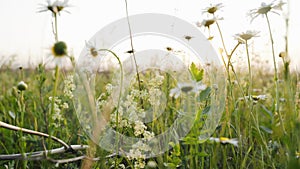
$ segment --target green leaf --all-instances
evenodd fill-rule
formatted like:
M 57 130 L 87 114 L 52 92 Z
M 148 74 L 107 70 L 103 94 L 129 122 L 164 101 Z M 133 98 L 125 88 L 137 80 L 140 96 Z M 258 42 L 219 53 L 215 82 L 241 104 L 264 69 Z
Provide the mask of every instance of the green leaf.
M 260 126 L 260 128 L 264 131 L 269 134 L 272 134 L 273 132 L 274 131 L 269 128 L 265 126 Z
M 197 101 L 201 101 L 199 102 L 203 101 L 208 100 L 210 92 L 211 92 L 211 88 L 209 87 L 208 86 L 205 90 L 201 91 L 200 95 L 198 96 Z
M 272 111 L 268 110 L 266 106 L 262 105 L 261 106 L 265 113 L 266 113 L 270 116 L 269 117 L 273 118 L 274 117 Z
M 201 69 L 197 68 L 197 67 L 194 62 L 193 62 L 190 67 L 190 72 L 194 80 L 197 82 L 201 81 L 203 79 L 204 71 L 205 70 Z
M 206 157 L 210 155 L 204 151 L 200 152 L 196 154 L 201 157 Z

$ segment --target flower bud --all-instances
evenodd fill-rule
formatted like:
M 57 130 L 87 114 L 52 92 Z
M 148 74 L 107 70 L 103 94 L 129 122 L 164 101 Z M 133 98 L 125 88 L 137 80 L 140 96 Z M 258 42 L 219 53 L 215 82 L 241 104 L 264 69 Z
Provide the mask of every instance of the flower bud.
M 27 89 L 28 88 L 27 84 L 23 81 L 20 81 L 17 86 L 17 89 L 21 91 L 23 91 Z

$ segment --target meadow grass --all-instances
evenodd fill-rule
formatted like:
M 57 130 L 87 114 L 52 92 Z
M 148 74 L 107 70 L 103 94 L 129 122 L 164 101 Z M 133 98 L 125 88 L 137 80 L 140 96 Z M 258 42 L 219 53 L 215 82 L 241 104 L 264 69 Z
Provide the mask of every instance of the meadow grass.
M 74 58 L 69 56 L 66 43 L 59 40 L 57 22 L 60 12 L 68 6 L 67 1 L 47 1 L 47 5 L 42 5 L 40 12 L 50 11 L 52 15 L 53 32 L 55 42 L 52 48 L 53 60 L 55 64 L 53 69 L 47 69 L 45 65 L 41 64 L 35 68 L 27 69 L 10 69 L 9 65 L 1 65 L 0 74 L 0 168 L 127 168 L 199 168 L 203 169 L 272 168 L 300 168 L 300 112 L 300 89 L 299 72 L 290 71 L 288 56 L 288 48 L 277 57 L 275 55 L 270 22 L 267 13 L 281 10 L 283 2 L 264 4 L 259 8 L 249 11 L 253 19 L 260 15 L 265 15 L 269 31 L 274 67 L 269 69 L 262 61 L 253 62 L 252 54 L 248 49 L 249 43 L 260 33 L 255 31 L 248 31 L 235 35 L 237 44 L 232 51 L 227 51 L 220 23 L 221 19 L 214 14 L 224 5 L 218 4 L 205 8 L 203 12 L 213 17 L 196 24 L 209 30 L 208 40 L 214 39 L 209 29 L 216 24 L 222 44 L 222 56 L 226 78 L 226 93 L 225 108 L 213 134 L 204 140 L 199 138 L 204 132 L 205 121 L 211 112 L 212 103 L 211 99 L 218 91 L 218 86 L 209 83 L 209 74 L 199 65 L 191 64 L 188 71 L 193 79 L 191 83 L 180 83 L 167 72 L 156 70 L 148 70 L 139 72 L 135 61 L 136 78 L 131 79 L 126 96 L 118 95 L 118 89 L 123 87 L 124 78 L 128 78 L 122 67 L 122 63 L 117 55 L 108 49 L 99 49 L 87 42 L 88 56 L 92 64 L 105 51 L 113 55 L 114 59 L 118 60 L 121 75 L 116 76 L 116 70 L 112 69 L 106 72 L 94 72 L 93 76 L 87 72 L 82 86 L 78 85 L 77 73 L 74 67 L 68 70 L 63 69 L 63 57 L 76 66 Z M 143 141 L 149 140 L 169 129 L 177 118 L 188 118 L 192 115 L 182 111 L 182 106 L 187 109 L 196 108 L 189 132 L 181 138 L 180 131 L 173 132 L 167 145 L 162 145 L 166 150 L 148 158 L 144 155 L 152 151 Z M 102 139 L 108 126 L 126 136 L 138 138 L 142 140 L 128 147 L 122 136 L 117 136 L 109 141 L 116 146 L 112 153 L 94 142 Z M 240 45 L 246 45 L 247 62 L 248 70 L 238 69 L 232 62 L 233 55 Z M 88 87 L 89 83 L 95 87 L 94 98 L 80 93 L 76 95 L 76 87 Z M 191 93 L 198 102 L 194 107 L 188 100 Z M 85 104 L 90 106 L 91 114 L 81 106 Z M 166 95 L 165 104 L 159 100 L 164 93 Z M 111 102 L 111 98 L 116 96 L 116 90 L 118 99 L 116 103 Z M 188 128 L 188 124 L 182 124 L 180 120 L 174 125 L 180 125 Z M 144 116 L 153 120 L 148 122 L 143 122 Z M 152 113 L 147 116 L 146 109 L 151 109 Z M 279 61 L 283 61 L 283 66 L 277 67 Z M 117 84 L 111 79 L 120 78 Z M 131 46 L 133 50 L 132 37 Z M 83 102 L 79 104 L 78 100 Z
M 244 99 L 236 83 L 228 84 L 232 92 L 227 94 L 227 104 L 221 120 L 213 136 L 217 137 L 238 138 L 238 147 L 230 144 L 222 144 L 209 141 L 200 142 L 198 138 L 201 127 L 201 119 L 196 119 L 190 133 L 178 144 L 170 143 L 171 149 L 167 152 L 156 157 L 145 160 L 146 162 L 155 162 L 158 168 L 295 168 L 299 167 L 299 159 L 296 154 L 299 150 L 299 131 L 300 127 L 299 106 L 299 86 L 298 75 L 295 71 L 288 75 L 286 80 L 280 72 L 280 92 L 281 108 L 286 134 L 281 129 L 278 114 L 274 114 L 274 98 L 275 90 L 273 82 L 273 74 L 264 70 L 263 65 L 253 68 L 254 91 L 253 97 L 263 94 L 267 95 L 267 99 L 255 99 L 252 108 Z M 28 70 L 19 69 L 15 70 L 1 69 L 0 73 L 1 83 L 0 121 L 29 129 L 46 133 L 51 129 L 53 135 L 63 140 L 70 145 L 89 145 L 89 138 L 80 125 L 70 98 L 66 97 L 63 91 L 64 85 L 63 77 L 74 72 L 61 71 L 63 75 L 59 82 L 57 88 L 57 95 L 63 102 L 68 103 L 69 107 L 61 110 L 61 118 L 54 122 L 59 126 L 49 126 L 49 119 L 45 120 L 51 104 L 50 96 L 54 87 L 53 78 L 54 70 L 44 70 L 40 68 Z M 28 134 L 1 128 L 0 155 L 43 150 L 43 147 L 51 148 L 62 147 L 59 143 Z M 0 166 L 12 166 L 18 169 L 24 161 L 29 168 L 45 168 L 54 167 L 56 163 L 49 159 L 65 159 L 85 154 L 84 150 L 73 152 L 68 152 L 56 155 L 49 155 L 43 160 L 0 160 Z M 95 156 L 100 158 L 92 164 L 96 168 L 110 168 L 116 161 L 127 166 L 134 166 L 134 160 L 129 160 L 124 157 L 114 156 L 110 158 L 105 158 L 109 153 L 96 146 Z M 110 72 L 98 74 L 97 82 L 100 93 L 110 81 Z M 163 118 L 175 119 L 177 114 L 173 112 L 155 122 L 156 127 L 152 130 L 158 133 L 157 129 L 166 127 Z M 242 88 L 246 91 L 248 83 L 247 72 L 236 72 L 240 80 Z M 71 163 L 59 164 L 60 168 L 79 168 L 81 164 L 80 160 Z M 28 88 L 22 93 L 17 88 L 17 83 L 22 80 L 28 84 Z M 127 128 L 125 133 L 132 135 L 132 129 Z M 22 110 L 24 115 L 21 119 Z

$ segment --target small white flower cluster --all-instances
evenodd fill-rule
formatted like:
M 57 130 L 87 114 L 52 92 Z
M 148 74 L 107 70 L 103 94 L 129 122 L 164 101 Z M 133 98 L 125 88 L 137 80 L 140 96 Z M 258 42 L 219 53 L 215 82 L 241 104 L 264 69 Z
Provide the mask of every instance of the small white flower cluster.
M 110 165 L 110 169 L 115 169 L 116 165 L 115 167 L 115 160 L 114 160 L 110 162 L 111 166 Z M 118 169 L 126 169 L 126 166 L 123 164 L 118 164 Z
M 145 161 L 145 157 L 146 159 L 145 153 L 151 151 L 151 148 L 142 141 L 139 141 L 133 145 L 132 148 L 127 155 L 128 159 L 131 160 L 135 160 L 134 164 L 134 168 L 136 169 L 145 168 L 146 163 Z
M 53 124 L 52 125 L 56 127 L 60 127 L 60 121 L 62 121 L 65 119 L 62 117 L 61 110 L 63 109 L 67 109 L 69 108 L 68 103 L 60 101 L 62 100 L 57 97 L 54 97 L 54 99 L 51 95 L 49 98 L 49 99 L 52 103 L 53 98 L 54 100 L 54 106 L 53 104 L 54 111 L 51 117 L 53 122 Z M 51 103 L 50 102 L 49 107 L 51 107 Z
M 144 123 L 140 121 L 136 121 L 135 123 L 134 130 L 134 135 L 137 136 L 142 135 L 147 128 L 147 127 Z
M 151 105 L 154 106 L 158 107 L 160 104 L 160 100 L 161 102 L 160 97 L 161 97 L 163 93 L 160 89 L 156 88 L 151 88 L 149 91 L 149 98 L 148 100 Z
M 70 99 L 71 99 L 75 96 L 73 96 L 73 91 L 74 91 L 76 87 L 74 83 L 74 80 L 73 75 L 68 75 L 64 81 L 64 90 L 63 88 L 64 95 Z

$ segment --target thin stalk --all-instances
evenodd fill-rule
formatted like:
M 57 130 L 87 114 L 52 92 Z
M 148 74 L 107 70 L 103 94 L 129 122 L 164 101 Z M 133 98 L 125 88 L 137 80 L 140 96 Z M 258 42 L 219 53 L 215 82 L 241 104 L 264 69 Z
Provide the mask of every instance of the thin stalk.
M 101 49 L 98 51 L 106 51 L 110 53 L 117 59 L 118 63 L 120 66 L 121 71 L 120 84 L 120 88 L 118 100 L 116 114 L 116 131 L 118 134 L 119 124 L 119 119 L 118 121 L 119 117 L 119 108 L 121 100 L 122 91 L 123 85 L 123 67 L 121 62 L 118 56 L 112 51 L 108 49 Z M 119 154 L 119 146 L 118 139 L 119 141 L 119 136 L 117 135 L 116 141 L 117 145 L 116 150 L 117 148 L 116 153 L 117 154 Z
M 54 29 L 55 41 L 58 42 L 58 34 L 57 21 L 57 15 L 55 12 L 53 16 L 54 16 L 54 23 L 55 21 L 54 25 Z
M 216 22 L 216 23 L 220 36 L 222 43 L 225 53 L 228 58 L 228 63 L 227 67 L 224 59 L 222 55 L 222 59 L 226 68 L 227 68 L 226 70 L 228 74 L 228 77 L 229 75 L 229 65 L 230 65 L 232 69 L 232 73 L 233 72 L 236 79 L 239 87 L 241 91 L 244 98 L 245 98 L 245 96 L 245 95 L 241 87 L 240 83 L 238 79 L 238 77 L 231 62 L 231 58 L 233 54 L 239 45 L 240 43 L 237 44 L 231 52 L 232 53 L 228 54 L 225 44 L 225 43 L 221 29 L 217 21 Z M 229 81 L 230 81 L 230 77 L 229 76 Z M 245 99 L 246 101 L 247 103 L 247 100 Z
M 25 111 L 24 96 L 24 91 L 20 91 L 19 106 L 19 110 L 21 114 L 20 125 L 22 128 L 24 125 L 24 115 Z M 25 151 L 26 147 L 26 143 L 23 137 L 23 131 L 20 131 L 19 140 L 19 144 L 21 151 L 22 156 L 25 157 L 26 149 Z M 25 169 L 26 169 L 27 163 L 27 161 L 26 160 L 21 163 L 22 164 L 22 168 Z
M 246 51 L 248 64 L 249 80 L 248 95 L 249 99 L 252 99 L 250 98 L 251 96 L 252 91 L 251 93 L 252 90 L 252 77 L 251 64 L 249 52 L 248 46 L 248 42 L 246 39 L 245 43 L 246 47 Z
M 228 54 L 227 70 L 229 71 L 229 66 L 233 67 L 232 66 L 231 59 L 233 54 L 238 47 L 238 46 L 242 43 L 238 42 L 231 52 L 229 56 Z
M 133 46 L 133 42 L 132 33 L 131 27 L 129 19 L 128 9 L 128 5 L 127 0 L 125 0 L 126 10 L 126 14 L 127 20 L 129 31 L 130 38 L 130 42 L 132 53 L 132 54 L 134 61 L 136 71 L 137 77 L 138 82 L 139 90 L 142 91 L 140 79 L 138 68 L 138 66 L 136 60 L 135 54 Z
M 223 47 L 226 54 L 227 57 L 228 55 L 228 54 L 225 44 L 222 32 L 221 31 L 220 27 L 217 21 L 216 22 L 216 23 L 220 36 Z
M 54 88 L 52 94 L 51 107 L 49 115 L 49 121 L 48 126 L 49 124 L 48 130 L 49 128 L 49 133 L 50 137 L 52 136 L 53 132 L 52 128 L 53 129 L 51 126 L 53 122 L 52 116 L 53 116 L 55 109 L 54 111 L 55 107 L 55 98 L 57 93 L 57 89 L 59 77 L 59 67 L 57 64 L 55 67 Z
M 286 133 L 284 125 L 282 116 L 279 109 L 279 102 L 280 104 L 279 97 L 279 91 L 278 76 L 278 72 L 276 64 L 275 52 L 274 47 L 274 42 L 272 33 L 269 19 L 267 13 L 265 14 L 268 26 L 270 39 L 271 41 L 272 52 L 274 68 L 274 75 L 276 95 L 275 108 L 275 112 L 277 112 L 279 114 L 280 122 L 282 129 L 284 133 L 285 135 Z

